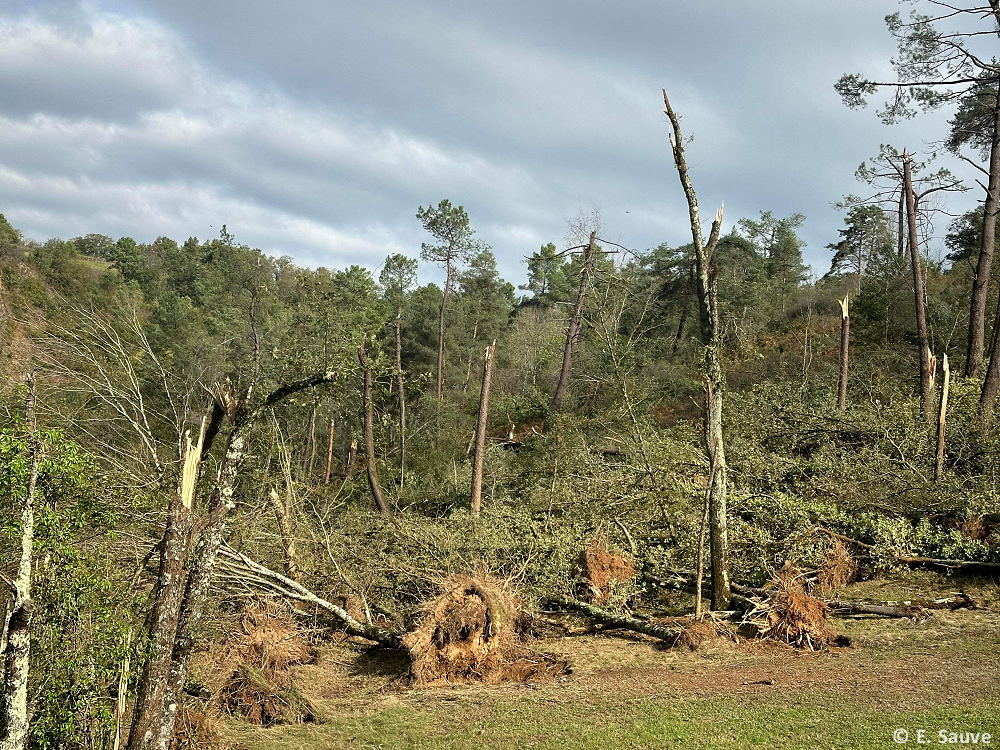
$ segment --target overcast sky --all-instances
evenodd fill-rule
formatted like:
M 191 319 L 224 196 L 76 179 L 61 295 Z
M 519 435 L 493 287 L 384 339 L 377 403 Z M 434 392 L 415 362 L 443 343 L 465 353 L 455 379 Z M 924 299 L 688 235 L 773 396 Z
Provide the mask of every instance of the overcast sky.
M 857 187 L 853 171 L 885 141 L 913 150 L 945 135 L 946 114 L 925 115 L 893 128 L 882 125 L 873 110 L 848 111 L 832 89 L 844 71 L 889 76 L 888 58 L 895 52 L 882 18 L 899 7 L 894 0 L 728 0 L 612 2 L 553 0 L 400 2 L 320 0 L 122 0 L 92 3 L 0 0 L 0 211 L 29 238 L 67 237 L 94 232 L 148 242 L 159 236 L 212 238 L 225 223 L 238 240 L 310 266 L 362 264 L 374 270 L 391 251 L 416 256 L 424 236 L 415 209 L 446 197 L 465 206 L 480 237 L 492 244 L 506 279 L 523 282 L 523 257 L 549 241 L 562 244 L 567 221 L 580 210 L 600 209 L 607 238 L 636 249 L 690 241 L 684 199 L 670 157 L 659 88 L 665 86 L 689 136 L 688 159 L 706 219 L 724 199 L 727 225 L 763 210 L 805 214 L 806 260 L 823 274 L 842 217 L 829 205 Z M 960 210 L 976 200 L 971 192 L 954 205 Z M 422 280 L 437 278 L 425 267 Z

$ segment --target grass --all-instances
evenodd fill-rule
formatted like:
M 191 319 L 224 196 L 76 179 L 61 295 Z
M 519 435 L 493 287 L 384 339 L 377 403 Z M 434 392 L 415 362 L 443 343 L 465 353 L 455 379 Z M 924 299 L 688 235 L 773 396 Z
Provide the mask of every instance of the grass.
M 563 748 L 662 748 L 685 747 L 716 748 L 883 748 L 892 745 L 893 732 L 902 726 L 915 736 L 917 728 L 927 729 L 927 736 L 936 739 L 938 729 L 994 733 L 1000 743 L 1000 722 L 994 705 L 946 707 L 917 711 L 878 711 L 859 705 L 834 707 L 814 696 L 803 695 L 792 701 L 762 697 L 749 702 L 723 697 L 688 700 L 682 698 L 617 700 L 613 697 L 595 704 L 556 705 L 526 697 L 478 702 L 474 705 L 448 705 L 447 701 L 422 705 L 392 706 L 358 716 L 336 718 L 323 725 L 238 732 L 234 737 L 251 747 L 299 749 L 312 748 L 449 748 L 479 750 L 486 748 L 534 748 L 552 750 Z

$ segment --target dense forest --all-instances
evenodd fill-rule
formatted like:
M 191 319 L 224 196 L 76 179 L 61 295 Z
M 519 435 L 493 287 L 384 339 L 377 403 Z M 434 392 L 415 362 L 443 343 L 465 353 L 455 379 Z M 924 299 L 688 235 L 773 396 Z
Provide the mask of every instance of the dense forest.
M 237 226 L 209 239 L 160 237 L 149 243 L 95 233 L 69 239 L 29 240 L 0 215 L 0 527 L 4 621 L 4 748 L 210 747 L 214 714 L 267 724 L 318 720 L 306 689 L 285 674 L 301 658 L 287 648 L 279 669 L 270 657 L 291 631 L 309 626 L 309 647 L 338 637 L 409 657 L 395 673 L 414 684 L 537 679 L 564 672 L 566 664 L 544 651 L 545 636 L 590 628 L 674 643 L 701 622 L 808 650 L 836 647 L 825 618 L 850 607 L 835 591 L 857 579 L 888 579 L 917 567 L 943 576 L 996 575 L 1000 565 L 996 403 L 1000 382 L 998 290 L 991 277 L 1000 176 L 998 70 L 943 34 L 935 18 L 889 19 L 903 56 L 891 85 L 845 75 L 837 89 L 852 107 L 889 87 L 888 118 L 905 116 L 907 107 L 952 107 L 955 113 L 940 148 L 982 166 L 982 185 L 967 185 L 907 144 L 886 145 L 859 168 L 857 194 L 840 199 L 844 226 L 830 242 L 831 265 L 811 275 L 803 261 L 802 214 L 717 215 L 704 230 L 678 118 L 664 94 L 675 164 L 664 166 L 664 202 L 687 198 L 692 230 L 650 248 L 629 248 L 603 237 L 599 210 L 568 217 L 566 232 L 524 259 L 527 282 L 517 287 L 498 275 L 496 249 L 480 240 L 458 194 L 413 210 L 426 238 L 421 248 L 361 266 L 307 268 L 240 243 Z M 863 613 L 921 620 L 932 608 L 854 601 Z M 937 198 L 959 190 L 971 211 L 951 217 Z M 823 602 L 818 624 L 795 609 L 798 596 Z M 206 664 L 221 649 L 231 656 L 223 684 Z M 438 267 L 433 284 L 418 276 L 418 259 Z

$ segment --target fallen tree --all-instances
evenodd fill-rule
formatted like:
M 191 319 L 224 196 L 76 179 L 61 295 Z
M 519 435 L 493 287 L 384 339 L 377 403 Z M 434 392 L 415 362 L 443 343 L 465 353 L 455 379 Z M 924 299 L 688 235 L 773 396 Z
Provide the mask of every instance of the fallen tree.
M 319 596 L 295 581 L 251 559 L 245 555 L 224 545 L 219 552 L 219 577 L 227 586 L 244 588 L 311 605 L 340 622 L 348 633 L 377 643 L 388 648 L 403 649 L 402 631 L 387 630 L 370 623 L 363 623 L 352 616 L 343 608 Z
M 992 575 L 1000 575 L 1000 563 L 980 561 L 944 559 L 919 556 L 911 556 L 897 555 L 895 560 L 912 568 L 929 569 L 971 575 L 979 574 Z M 814 531 L 870 551 L 875 549 L 875 546 L 852 538 L 826 528 L 817 526 Z
M 823 599 L 831 614 L 838 615 L 870 615 L 894 618 L 916 618 L 923 619 L 929 616 L 928 607 L 911 604 L 900 606 L 888 603 L 873 603 Z M 745 585 L 734 582 L 731 586 L 734 608 L 744 610 L 754 606 L 750 598 L 768 599 L 774 594 L 773 590 Z M 670 571 L 672 577 L 665 579 L 659 578 L 649 573 L 643 573 L 643 580 L 661 587 L 692 592 L 696 591 L 695 581 L 682 576 L 679 571 Z M 702 584 L 707 586 L 708 582 Z
M 613 613 L 607 610 L 566 596 L 557 595 L 547 598 L 550 602 L 564 608 L 581 612 L 591 619 L 603 625 L 605 629 L 625 629 L 673 643 L 681 633 L 681 628 L 670 628 L 654 624 L 635 618 Z

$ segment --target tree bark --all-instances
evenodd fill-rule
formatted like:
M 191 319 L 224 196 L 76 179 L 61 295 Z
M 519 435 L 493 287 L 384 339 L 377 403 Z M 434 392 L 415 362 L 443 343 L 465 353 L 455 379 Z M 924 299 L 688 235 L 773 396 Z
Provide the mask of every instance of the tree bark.
M 331 418 L 329 427 L 328 448 L 327 462 L 324 483 L 329 485 L 332 470 L 333 454 L 335 427 L 335 419 Z
M 930 350 L 925 305 L 925 280 L 920 256 L 916 214 L 916 201 L 912 181 L 912 156 L 904 151 L 902 158 L 903 162 L 903 188 L 906 199 L 909 250 L 913 277 L 916 322 L 918 338 L 921 413 L 928 422 L 933 418 L 933 391 L 931 385 L 931 375 Z
M 399 406 L 400 433 L 399 437 L 400 453 L 400 487 L 404 482 L 406 467 L 406 401 L 401 359 L 401 308 L 398 308 L 395 320 L 395 343 L 396 377 Z
M 905 192 L 901 185 L 898 209 L 897 253 L 899 258 L 903 258 L 905 254 L 906 231 L 904 222 L 905 220 Z
M 130 733 L 129 750 L 168 750 L 180 699 L 187 676 L 194 644 L 194 630 L 204 613 L 212 577 L 215 571 L 229 513 L 235 505 L 233 497 L 235 478 L 246 455 L 248 432 L 260 415 L 289 396 L 316 385 L 332 382 L 338 377 L 334 372 L 323 372 L 280 387 L 252 407 L 247 402 L 248 397 L 241 399 L 223 393 L 218 396 L 213 416 L 220 410 L 229 415 L 232 425 L 209 501 L 207 514 L 195 527 L 195 532 L 201 529 L 184 586 L 170 660 L 169 675 L 159 700 L 152 702 L 147 727 L 141 734 Z M 136 716 L 143 714 L 146 707 L 137 705 Z M 206 438 L 205 449 L 211 444 Z
M 482 487 L 482 477 L 485 454 L 485 444 L 488 415 L 489 394 L 494 367 L 496 341 L 486 348 L 479 410 L 477 419 L 475 435 L 475 449 L 471 485 L 471 514 L 477 518 L 480 514 Z
M 842 322 L 840 346 L 840 368 L 838 386 L 838 411 L 843 412 L 846 408 L 849 359 L 849 329 L 850 325 L 849 308 L 849 299 L 846 295 L 844 300 L 840 302 L 842 310 Z
M 580 321 L 596 252 L 596 231 L 591 231 L 587 246 L 584 251 L 578 295 L 574 307 L 567 329 L 561 371 L 550 409 L 554 413 L 559 411 L 568 386 L 572 363 L 572 355 L 573 347 L 580 331 Z
M 710 466 L 716 467 L 710 480 L 710 552 L 713 584 L 712 589 L 712 608 L 718 610 L 727 609 L 731 598 L 728 552 L 727 501 L 728 477 L 723 430 L 723 398 L 726 384 L 721 361 L 721 340 L 715 279 L 710 267 L 711 257 L 720 236 L 723 208 L 718 209 L 707 244 L 703 238 L 697 197 L 689 176 L 679 119 L 671 107 L 664 89 L 664 110 L 672 126 L 671 144 L 676 168 L 687 200 L 696 262 L 696 281 L 699 309 L 701 338 L 705 351 L 705 368 L 710 396 L 705 416 L 706 451 Z
M 14 599 L 7 627 L 7 639 L 4 653 L 3 710 L 0 714 L 0 750 L 23 750 L 27 745 L 29 726 L 29 711 L 27 698 L 30 652 L 31 628 L 34 607 L 31 596 L 34 531 L 34 506 L 42 447 L 36 437 L 35 410 L 36 391 L 33 372 L 27 376 L 28 392 L 26 406 L 27 445 L 31 453 L 30 472 L 21 514 L 21 554 L 12 593 Z
M 950 370 L 948 357 L 946 353 L 943 357 L 943 375 L 941 399 L 938 411 L 936 457 L 934 478 L 937 482 L 943 474 L 944 470 L 945 448 L 945 438 L 947 411 L 950 383 Z
M 993 132 L 991 141 L 988 184 L 984 206 L 979 258 L 976 267 L 971 291 L 969 331 L 965 371 L 966 377 L 980 377 L 984 352 L 986 310 L 995 244 L 997 211 L 1000 204 L 1000 95 L 994 102 Z M 996 338 L 996 323 L 994 329 L 994 341 Z
M 375 456 L 373 430 L 373 417 L 372 376 L 370 364 L 365 352 L 364 342 L 358 348 L 358 359 L 363 371 L 363 414 L 364 436 L 367 476 L 372 496 L 377 509 L 382 513 L 388 515 L 390 511 L 383 495 L 378 476 Z

